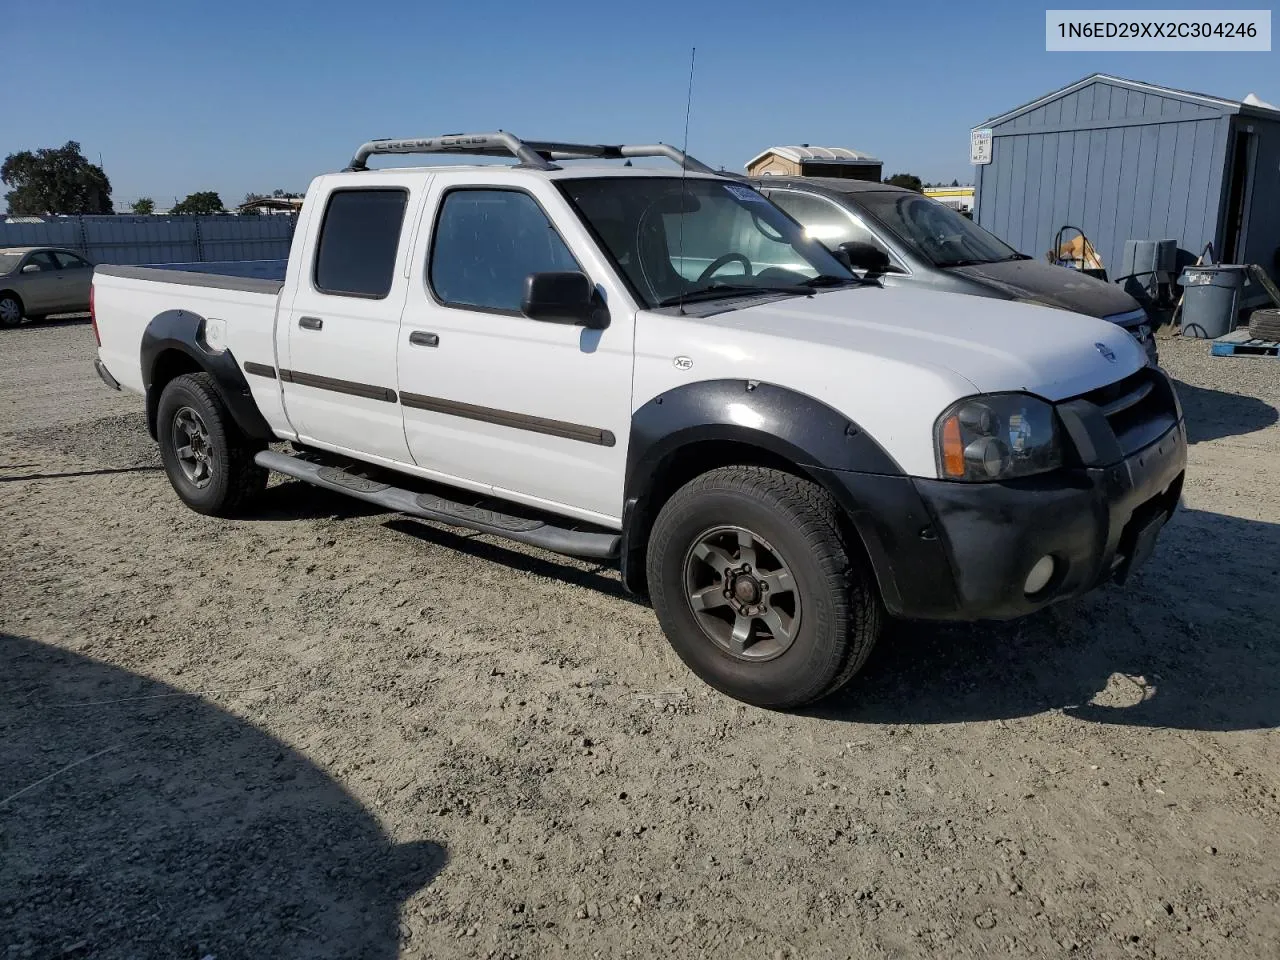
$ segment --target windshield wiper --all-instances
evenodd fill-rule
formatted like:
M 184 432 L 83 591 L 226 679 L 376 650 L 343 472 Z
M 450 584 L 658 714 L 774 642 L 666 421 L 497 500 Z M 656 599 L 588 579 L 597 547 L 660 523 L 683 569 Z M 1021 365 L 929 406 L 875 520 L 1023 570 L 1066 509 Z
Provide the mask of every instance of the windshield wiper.
M 666 298 L 658 302 L 657 307 L 670 307 L 685 302 L 693 302 L 743 294 L 775 294 L 809 295 L 812 291 L 811 287 L 799 285 L 757 285 L 716 283 L 709 286 Z
M 965 259 L 945 262 L 937 265 L 942 268 L 960 267 L 974 265 L 980 265 L 1021 260 L 1026 260 L 1033 259 L 1029 256 L 1020 253 L 1016 253 L 1006 257 L 996 258 L 981 258 Z
M 861 285 L 878 285 L 877 281 L 853 276 L 847 278 L 830 275 L 819 275 L 804 281 L 805 286 L 811 288 L 830 287 L 854 284 Z

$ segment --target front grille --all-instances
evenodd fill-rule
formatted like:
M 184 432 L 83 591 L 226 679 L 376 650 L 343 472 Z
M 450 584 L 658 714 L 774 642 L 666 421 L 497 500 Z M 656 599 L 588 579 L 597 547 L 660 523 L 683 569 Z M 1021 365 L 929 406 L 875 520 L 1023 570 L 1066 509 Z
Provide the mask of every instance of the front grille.
M 1136 407 L 1149 397 L 1155 386 L 1148 380 L 1143 380 L 1133 385 L 1130 390 L 1126 385 L 1126 391 L 1112 399 L 1098 405 L 1105 418 L 1110 419 Z
M 1165 376 L 1152 367 L 1144 367 L 1135 373 L 1117 382 L 1084 394 L 1081 398 L 1097 406 L 1114 433 L 1125 456 L 1140 449 L 1159 437 L 1177 421 L 1177 408 L 1171 385 Z

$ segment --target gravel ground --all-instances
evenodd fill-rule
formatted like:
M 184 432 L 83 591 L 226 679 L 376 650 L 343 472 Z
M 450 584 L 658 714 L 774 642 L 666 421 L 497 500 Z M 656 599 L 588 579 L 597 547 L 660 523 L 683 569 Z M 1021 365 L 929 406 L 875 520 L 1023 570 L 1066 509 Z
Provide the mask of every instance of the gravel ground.
M 1280 453 L 1280 361 L 1209 358 L 1205 343 L 1166 341 L 1161 351 L 1184 396 L 1193 443 L 1184 505 L 1141 576 L 1017 624 L 894 628 L 844 695 L 800 715 L 752 710 L 708 691 L 671 654 L 649 609 L 625 599 L 614 571 L 375 511 L 288 481 L 272 485 L 252 519 L 216 522 L 187 511 L 172 493 L 143 425 L 140 399 L 107 391 L 92 374 L 93 334 L 85 322 L 49 322 L 0 333 L 0 958 L 575 957 L 825 958 L 935 956 L 1253 958 L 1280 956 L 1280 651 L 1280 502 L 1273 470 Z

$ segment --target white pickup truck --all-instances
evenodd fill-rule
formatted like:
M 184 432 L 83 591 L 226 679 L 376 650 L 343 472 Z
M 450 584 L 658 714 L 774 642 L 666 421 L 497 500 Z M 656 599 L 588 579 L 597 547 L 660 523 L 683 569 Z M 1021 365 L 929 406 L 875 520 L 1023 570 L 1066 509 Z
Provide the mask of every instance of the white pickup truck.
M 198 512 L 227 516 L 245 507 L 274 471 L 419 517 L 573 555 L 618 560 L 627 589 L 650 599 L 669 641 L 694 672 L 726 694 L 764 707 L 791 708 L 838 690 L 862 665 L 887 616 L 930 620 L 1012 619 L 1126 575 L 1145 559 L 1180 497 L 1187 452 L 1182 412 L 1170 381 L 1116 325 L 1084 316 L 1066 325 L 1052 308 L 882 286 L 859 276 L 741 178 L 718 174 L 675 148 L 529 142 L 501 133 L 365 143 L 345 172 L 317 177 L 305 199 L 283 282 L 134 267 L 97 267 L 92 300 L 102 379 L 145 396 L 147 419 L 176 494 Z M 446 153 L 513 157 L 517 163 L 368 169 L 371 154 Z M 616 162 L 664 155 L 680 169 Z

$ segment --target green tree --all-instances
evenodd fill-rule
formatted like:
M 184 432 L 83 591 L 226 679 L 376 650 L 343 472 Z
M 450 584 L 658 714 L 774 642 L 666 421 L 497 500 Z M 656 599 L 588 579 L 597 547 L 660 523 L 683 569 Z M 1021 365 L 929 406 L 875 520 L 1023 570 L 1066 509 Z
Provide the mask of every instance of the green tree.
M 923 184 L 920 178 L 913 174 L 903 173 L 899 173 L 891 176 L 883 181 L 887 184 L 904 188 L 918 192 L 922 192 Z
M 83 155 L 78 141 L 69 141 L 61 147 L 18 152 L 8 155 L 0 169 L 0 180 L 13 188 L 4 195 L 10 213 L 16 215 L 108 214 L 113 212 L 110 194 L 110 183 L 102 168 L 89 162 Z
M 136 215 L 150 215 L 154 213 L 154 201 L 149 197 L 142 197 L 135 201 L 131 206 L 132 213 Z
M 178 215 L 207 215 L 225 213 L 225 208 L 218 193 L 214 191 L 201 191 L 190 194 L 172 208 L 171 213 Z

